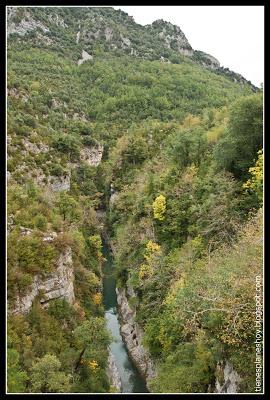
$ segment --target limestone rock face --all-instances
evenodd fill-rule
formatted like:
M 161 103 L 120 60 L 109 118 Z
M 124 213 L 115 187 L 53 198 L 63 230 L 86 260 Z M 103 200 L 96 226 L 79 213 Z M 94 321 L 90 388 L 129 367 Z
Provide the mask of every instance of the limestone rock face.
M 98 147 L 92 147 L 90 148 L 86 147 L 81 150 L 80 155 L 82 161 L 84 161 L 91 166 L 98 166 L 100 163 L 102 158 L 103 152 L 103 146 L 101 145 L 96 146 Z
M 31 152 L 35 154 L 43 153 L 47 153 L 49 150 L 49 146 L 48 146 L 43 143 L 35 144 L 37 143 L 32 142 L 27 139 L 23 139 L 22 142 L 26 150 L 26 151 Z
M 127 38 L 126 38 L 121 35 L 122 45 L 120 46 L 125 47 L 130 47 L 131 45 L 131 41 Z
M 109 380 L 112 386 L 116 389 L 117 393 L 121 393 L 122 389 L 122 385 L 120 376 L 114 357 L 110 349 L 109 350 L 108 365 L 107 374 L 109 378 Z
M 210 62 L 210 64 L 213 69 L 221 67 L 220 66 L 220 62 L 214 57 L 206 53 L 204 53 L 206 59 L 207 58 Z
M 92 60 L 93 58 L 93 56 L 89 54 L 85 51 L 83 49 L 82 54 L 82 58 L 78 60 L 78 65 L 80 65 L 84 62 L 88 60 Z
M 57 267 L 55 271 L 43 277 L 39 275 L 36 275 L 30 288 L 28 293 L 22 297 L 18 296 L 15 302 L 15 306 L 11 312 L 13 314 L 25 314 L 29 312 L 34 300 L 39 293 L 43 293 L 39 302 L 45 306 L 48 305 L 49 301 L 60 298 L 64 298 L 71 304 L 73 304 L 75 300 L 73 283 L 74 279 L 72 260 L 72 253 L 70 248 L 69 248 L 59 256 Z
M 128 300 L 126 295 L 126 291 L 124 288 L 116 289 L 118 306 L 119 308 L 119 314 L 122 321 L 120 331 L 129 351 L 131 357 L 138 368 L 142 374 L 145 378 L 148 385 L 150 380 L 154 378 L 156 374 L 155 369 L 156 369 L 153 361 L 150 356 L 149 352 L 143 347 L 142 343 L 143 331 L 135 320 L 136 312 L 129 307 Z
M 162 20 L 158 20 L 149 25 L 146 26 L 149 30 L 161 40 L 168 49 L 172 49 L 178 52 L 183 55 L 191 57 L 193 55 L 194 51 L 188 41 L 186 37 L 182 31 L 179 27 L 168 22 Z
M 63 28 L 67 27 L 67 25 L 64 21 L 64 19 L 57 14 L 57 13 L 53 14 L 49 14 L 49 17 L 48 18 L 50 22 L 55 24 L 56 25 L 60 27 L 64 27 Z
M 18 7 L 8 7 L 7 10 L 7 37 L 11 34 L 15 33 L 21 36 L 23 36 L 29 32 L 36 30 L 38 28 L 40 28 L 44 33 L 49 32 L 49 29 L 43 24 L 39 21 L 37 21 L 33 18 L 29 12 L 25 12 L 23 16 L 23 17 L 19 23 L 14 22 L 13 19 L 16 15 L 18 11 Z
M 113 37 L 113 32 L 112 28 L 108 27 L 106 27 L 105 30 L 105 36 L 106 42 L 111 42 L 111 41 Z
M 213 56 L 202 51 L 196 50 L 194 53 L 194 59 L 200 61 L 200 65 L 201 63 L 204 67 L 212 69 L 219 69 L 220 67 L 220 62 L 214 57 Z
M 238 391 L 238 386 L 241 379 L 238 373 L 234 370 L 232 364 L 226 360 L 225 365 L 219 364 L 218 363 L 217 369 L 223 374 L 223 378 L 222 383 L 217 379 L 216 380 L 215 388 L 216 393 L 237 393 Z
M 69 191 L 70 189 L 70 173 L 67 173 L 67 174 L 60 177 L 51 176 L 50 179 L 50 183 L 49 185 L 52 191 L 56 192 L 61 191 Z

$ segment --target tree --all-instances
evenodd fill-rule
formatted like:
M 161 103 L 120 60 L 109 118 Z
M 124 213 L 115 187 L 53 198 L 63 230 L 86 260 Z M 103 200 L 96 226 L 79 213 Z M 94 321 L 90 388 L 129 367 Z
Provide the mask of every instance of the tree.
M 8 347 L 7 354 L 7 389 L 8 393 L 20 393 L 25 392 L 26 388 L 26 382 L 28 378 L 26 372 L 22 371 L 19 365 L 19 354 L 15 349 L 9 348 Z
M 68 219 L 71 222 L 77 219 L 79 215 L 78 212 L 78 204 L 75 199 L 71 196 L 64 192 L 60 192 L 60 197 L 58 203 L 58 207 L 61 215 L 62 215 L 64 220 Z
M 61 363 L 55 355 L 47 354 L 45 356 L 34 363 L 31 370 L 31 383 L 33 392 L 52 393 L 65 393 L 69 392 L 70 388 L 70 382 L 71 376 L 64 373 L 60 371 Z
M 69 134 L 62 134 L 54 138 L 53 142 L 53 146 L 60 152 L 69 154 L 70 158 L 74 159 L 79 156 L 79 148 L 80 142 L 78 138 Z
M 228 128 L 224 135 L 217 144 L 214 152 L 214 156 L 218 167 L 223 168 L 233 173 L 235 177 L 242 180 L 246 180 L 248 177 L 248 168 L 252 165 L 258 151 L 262 148 L 263 142 L 263 110 L 262 93 L 249 96 L 237 100 L 232 106 L 230 110 Z
M 154 216 L 154 218 L 160 221 L 163 221 L 165 218 L 164 213 L 165 215 L 166 207 L 166 200 L 165 196 L 161 195 L 159 195 L 154 201 L 152 205 Z
M 195 166 L 199 166 L 207 147 L 205 135 L 202 127 L 197 125 L 191 126 L 187 125 L 190 127 L 183 128 L 171 135 L 170 135 L 167 146 L 166 152 L 171 159 L 175 162 L 178 167 L 183 168 L 194 163 Z M 191 124 L 190 119 L 188 117 L 186 124 Z
M 74 330 L 74 334 L 76 346 L 80 351 L 78 359 L 76 363 L 75 369 L 77 369 L 81 363 L 82 359 L 87 355 L 92 358 L 94 356 L 100 359 L 101 352 L 110 342 L 110 337 L 108 333 L 105 328 L 104 319 L 99 317 L 89 317 L 89 319 L 80 325 Z
M 22 270 L 33 274 L 39 272 L 44 273 L 52 270 L 57 257 L 57 252 L 53 245 L 49 243 L 44 243 L 40 237 L 31 235 L 20 237 L 16 244 L 12 248 L 10 247 L 11 243 L 9 243 L 9 253 L 12 257 L 16 256 L 18 264 Z
M 133 137 L 129 138 L 129 142 L 127 150 L 126 155 L 128 162 L 135 164 L 138 164 L 144 161 L 147 157 L 148 152 L 148 148 L 147 143 L 145 139 L 139 136 L 134 136 L 136 137 L 131 136 Z
M 254 167 L 250 167 L 249 170 L 250 175 L 251 173 L 251 178 L 246 182 L 243 184 L 243 188 L 250 192 L 255 194 L 257 197 L 260 205 L 262 204 L 263 200 L 263 155 L 262 150 L 258 150 L 258 158 Z

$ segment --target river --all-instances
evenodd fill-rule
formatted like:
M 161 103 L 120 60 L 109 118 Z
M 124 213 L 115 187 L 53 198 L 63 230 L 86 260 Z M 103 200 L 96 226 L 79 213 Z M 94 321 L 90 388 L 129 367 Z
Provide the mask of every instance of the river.
M 110 347 L 118 369 L 122 385 L 122 393 L 148 393 L 148 391 L 144 380 L 138 371 L 138 370 L 130 358 L 125 344 L 122 339 L 120 332 L 120 325 L 118 319 L 116 290 L 116 281 L 114 275 L 114 269 L 113 258 L 107 245 L 104 241 L 103 246 L 103 254 L 107 261 L 104 263 L 103 270 L 104 277 L 103 278 L 103 302 L 105 310 L 105 315 L 107 327 L 115 339 L 115 341 L 111 343 Z

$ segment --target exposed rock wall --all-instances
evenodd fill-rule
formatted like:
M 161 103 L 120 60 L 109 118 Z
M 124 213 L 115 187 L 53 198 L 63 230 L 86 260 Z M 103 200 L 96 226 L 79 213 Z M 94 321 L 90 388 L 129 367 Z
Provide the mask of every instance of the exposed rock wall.
M 88 60 L 92 60 L 93 58 L 93 56 L 89 54 L 85 51 L 83 49 L 82 54 L 82 58 L 78 60 L 78 65 L 80 65 L 84 62 Z
M 183 55 L 190 57 L 193 55 L 194 51 L 188 41 L 186 37 L 179 27 L 168 22 L 164 21 L 161 19 L 155 21 L 150 25 L 146 25 L 146 28 L 159 38 L 164 44 L 168 49 L 173 49 Z
M 121 393 L 122 391 L 122 385 L 120 376 L 114 357 L 110 349 L 109 350 L 108 364 L 107 375 L 108 375 L 111 386 L 113 386 L 117 393 Z
M 223 378 L 219 380 L 218 378 L 216 379 L 215 388 L 215 392 L 218 393 L 238 393 L 238 386 L 241 380 L 241 379 L 238 373 L 234 370 L 232 364 L 226 360 L 225 364 L 220 363 L 217 365 L 217 369 L 219 373 L 219 375 L 221 374 Z
M 70 170 L 67 174 L 60 177 L 50 176 L 49 179 L 49 187 L 50 187 L 52 191 L 56 192 L 61 191 L 69 191 L 70 189 Z
M 139 370 L 146 380 L 147 385 L 150 380 L 154 378 L 156 374 L 155 370 L 155 366 L 153 361 L 150 356 L 150 353 L 143 347 L 142 343 L 143 331 L 135 320 L 136 314 L 135 310 L 132 310 L 128 303 L 126 292 L 125 288 L 116 289 L 118 306 L 119 308 L 119 313 L 121 320 L 121 325 L 120 329 L 123 339 L 127 346 L 130 355 Z
M 201 65 L 202 65 L 206 68 L 209 68 L 215 70 L 220 68 L 220 63 L 216 58 L 209 54 L 202 51 L 196 50 L 194 53 L 194 60 L 195 60 L 199 61 Z
M 35 154 L 45 153 L 49 152 L 50 149 L 48 145 L 44 145 L 46 144 L 40 142 L 40 143 L 31 142 L 29 139 L 25 138 L 26 139 L 22 139 L 22 144 L 24 145 L 25 149 L 25 154 L 28 154 L 26 153 L 31 152 Z
M 91 166 L 98 166 L 100 163 L 102 158 L 103 152 L 103 146 L 101 145 L 96 146 L 98 147 L 90 147 L 92 148 L 85 147 L 81 150 L 80 155 L 81 160 L 84 161 Z
M 12 21 L 12 18 L 16 15 L 18 11 L 18 7 L 8 7 L 7 10 L 7 37 L 11 34 L 15 33 L 21 36 L 23 36 L 29 32 L 34 31 L 39 28 L 40 29 L 45 33 L 50 31 L 49 30 L 44 24 L 43 25 L 40 21 L 36 21 L 29 12 L 24 12 L 24 13 L 23 17 L 19 23 Z
M 61 298 L 65 298 L 70 304 L 73 304 L 75 300 L 73 283 L 74 279 L 72 260 L 72 250 L 69 248 L 59 256 L 57 267 L 55 271 L 43 277 L 39 275 L 34 276 L 33 282 L 29 289 L 29 292 L 25 296 L 21 297 L 18 294 L 14 307 L 10 312 L 13 314 L 25 314 L 29 312 L 34 300 L 38 294 L 42 293 L 40 303 L 46 306 L 50 300 Z

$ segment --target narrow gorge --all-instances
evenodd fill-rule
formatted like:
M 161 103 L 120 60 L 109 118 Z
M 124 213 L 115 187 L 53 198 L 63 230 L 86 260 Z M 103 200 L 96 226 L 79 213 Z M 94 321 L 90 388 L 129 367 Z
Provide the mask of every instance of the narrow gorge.
M 193 48 L 179 26 L 160 19 L 148 25 L 137 24 L 132 16 L 111 7 L 7 7 L 7 231 L 7 394 L 58 393 L 74 394 L 155 393 L 252 393 L 258 391 L 255 385 L 255 362 L 263 355 L 254 348 L 254 314 L 257 306 L 259 332 L 262 336 L 263 239 L 263 91 L 239 74 L 223 67 L 214 56 Z
M 108 243 L 104 242 L 103 247 L 103 252 L 106 258 L 106 261 L 104 265 L 103 292 L 103 299 L 105 311 L 105 315 L 107 327 L 113 336 L 113 341 L 110 347 L 110 356 L 114 363 L 114 367 L 112 370 L 112 381 L 118 392 L 127 393 L 144 393 L 148 392 L 145 383 L 145 377 L 142 376 L 142 369 L 138 370 L 135 363 L 130 356 L 130 348 L 127 343 L 121 335 L 123 326 L 120 319 L 119 310 L 117 306 L 118 299 L 117 297 L 116 280 L 114 276 L 113 258 Z

